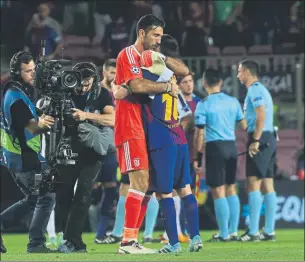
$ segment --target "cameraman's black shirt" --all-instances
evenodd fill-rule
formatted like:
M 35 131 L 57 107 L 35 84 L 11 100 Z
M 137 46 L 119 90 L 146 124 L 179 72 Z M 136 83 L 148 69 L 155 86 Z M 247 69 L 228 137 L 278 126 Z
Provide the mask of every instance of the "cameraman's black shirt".
M 84 110 L 86 106 L 87 95 L 88 94 L 84 95 L 73 94 L 72 97 L 72 99 L 76 108 L 79 109 L 83 111 Z
M 102 87 L 101 88 L 100 93 L 98 97 L 95 99 L 93 95 L 89 94 L 86 104 L 86 108 L 88 112 L 95 113 L 100 113 L 102 114 L 105 107 L 108 106 L 113 106 L 113 104 L 111 96 L 109 92 L 106 88 Z
M 18 100 L 13 103 L 11 107 L 12 127 L 15 132 L 20 144 L 22 155 L 23 172 L 35 170 L 40 171 L 40 162 L 37 153 L 29 147 L 27 146 L 25 134 L 24 129 L 31 119 L 35 118 L 34 117 L 29 108 L 24 102 L 23 100 Z
M 99 93 L 97 97 L 96 96 L 93 92 L 85 95 L 80 95 L 74 94 L 72 98 L 76 108 L 81 109 L 79 110 L 90 112 L 92 113 L 103 114 L 103 111 L 106 106 L 113 106 L 112 98 L 111 98 L 110 94 L 106 88 L 100 87 L 101 88 Z M 85 149 L 79 153 L 79 157 L 88 164 L 98 160 L 101 158 L 96 153 L 91 150 L 87 150 Z M 98 124 L 91 123 L 91 124 L 96 125 Z M 76 151 L 78 150 L 77 148 Z
M 93 93 L 91 93 L 84 95 L 78 95 L 74 94 L 72 98 L 76 108 L 81 109 L 79 110 L 85 111 L 85 110 L 92 113 L 103 113 L 104 108 L 107 106 L 113 106 L 113 104 L 111 96 L 109 92 L 106 88 L 102 87 L 101 87 L 99 95 L 96 98 Z

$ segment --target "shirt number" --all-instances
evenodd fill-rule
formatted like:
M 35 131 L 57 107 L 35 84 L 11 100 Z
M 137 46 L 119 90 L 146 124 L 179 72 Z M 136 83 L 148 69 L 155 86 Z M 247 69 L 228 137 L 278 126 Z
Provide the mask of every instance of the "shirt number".
M 178 108 L 177 103 L 178 105 L 177 99 L 176 99 L 172 96 L 168 94 L 163 94 L 162 97 L 162 103 L 166 102 L 165 103 L 165 115 L 164 117 L 165 121 L 169 121 L 173 118 L 174 120 L 178 120 Z

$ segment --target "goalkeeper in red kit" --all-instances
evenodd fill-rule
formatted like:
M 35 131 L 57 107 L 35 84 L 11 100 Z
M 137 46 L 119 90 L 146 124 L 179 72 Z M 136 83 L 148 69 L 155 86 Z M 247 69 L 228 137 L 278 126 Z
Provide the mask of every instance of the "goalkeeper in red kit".
M 145 103 L 147 98 L 147 94 L 155 94 L 167 92 L 174 96 L 178 95 L 178 87 L 175 80 L 171 80 L 165 83 L 157 83 L 143 78 L 140 66 L 140 61 L 141 53 L 147 50 L 158 50 L 161 40 L 163 34 L 164 22 L 154 16 L 149 14 L 142 17 L 138 22 L 136 30 L 137 38 L 135 44 L 124 49 L 119 54 L 117 60 L 115 84 L 126 86 L 130 94 L 126 99 L 116 101 L 115 142 L 117 148 L 119 165 L 122 174 L 129 174 L 130 186 L 125 205 L 125 220 L 123 238 L 118 252 L 123 254 L 150 253 L 154 253 L 152 249 L 145 248 L 138 243 L 138 232 L 145 216 L 147 206 L 151 196 L 146 194 L 149 183 L 149 164 L 144 130 L 142 120 L 141 103 Z M 189 71 L 182 61 L 164 57 L 166 65 L 177 75 L 187 75 Z

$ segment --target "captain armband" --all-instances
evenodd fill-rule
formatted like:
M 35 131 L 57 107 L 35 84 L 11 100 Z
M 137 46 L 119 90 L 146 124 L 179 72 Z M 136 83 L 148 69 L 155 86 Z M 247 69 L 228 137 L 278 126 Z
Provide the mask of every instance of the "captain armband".
M 132 88 L 131 90 L 130 86 L 128 86 L 125 84 L 120 85 L 127 90 L 129 95 L 133 94 L 132 93 Z

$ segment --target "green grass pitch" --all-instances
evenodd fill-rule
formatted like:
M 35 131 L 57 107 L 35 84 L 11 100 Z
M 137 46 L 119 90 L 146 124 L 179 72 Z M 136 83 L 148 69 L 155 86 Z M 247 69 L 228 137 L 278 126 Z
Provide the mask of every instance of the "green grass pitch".
M 237 242 L 221 243 L 210 243 L 204 242 L 204 247 L 199 253 L 190 253 L 186 252 L 188 244 L 183 244 L 184 252 L 178 255 L 168 254 L 140 255 L 121 255 L 115 254 L 119 245 L 98 245 L 93 243 L 94 238 L 94 234 L 84 234 L 84 240 L 87 245 L 88 253 L 82 254 L 75 253 L 65 254 L 26 254 L 26 247 L 28 236 L 25 234 L 20 235 L 8 234 L 4 234 L 4 242 L 8 250 L 7 254 L 1 254 L 1 261 L 63 261 L 212 261 L 210 260 L 232 261 L 304 261 L 304 230 L 277 230 L 277 242 L 241 243 Z M 203 231 L 201 234 L 204 240 L 208 240 L 211 236 L 213 232 L 207 231 Z M 146 246 L 157 249 L 163 246 L 162 244 L 152 244 Z M 156 232 L 157 235 L 161 232 Z

